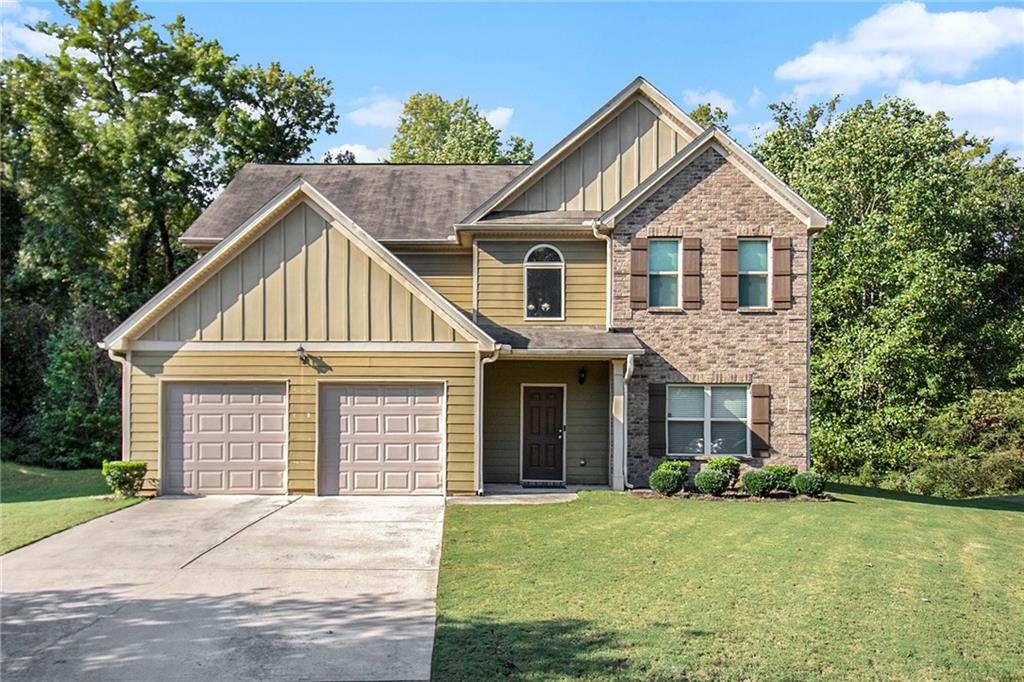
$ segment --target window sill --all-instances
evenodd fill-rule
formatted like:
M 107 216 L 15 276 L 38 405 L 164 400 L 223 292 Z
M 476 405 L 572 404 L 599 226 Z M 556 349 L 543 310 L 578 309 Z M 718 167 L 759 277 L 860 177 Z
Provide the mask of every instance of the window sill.
M 747 461 L 757 459 L 750 455 L 719 455 L 666 455 L 666 459 L 685 461 L 693 461 L 704 462 L 723 457 L 731 457 L 741 461 Z
M 744 314 L 774 314 L 775 312 L 774 308 L 770 307 L 742 307 L 737 309 L 737 312 Z
M 675 314 L 687 312 L 684 308 L 678 307 L 647 307 L 647 312 L 654 314 Z

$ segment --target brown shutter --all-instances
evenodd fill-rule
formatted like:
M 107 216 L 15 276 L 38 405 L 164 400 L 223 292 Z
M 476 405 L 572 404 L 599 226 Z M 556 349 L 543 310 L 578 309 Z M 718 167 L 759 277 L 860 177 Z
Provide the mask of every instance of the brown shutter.
M 738 239 L 734 237 L 721 238 L 720 274 L 721 304 L 721 310 L 736 310 L 738 306 Z
M 751 454 L 756 457 L 768 457 L 770 453 L 770 386 L 762 384 L 754 384 L 750 386 L 751 396 Z
M 649 402 L 648 406 L 649 434 L 649 454 L 653 457 L 662 457 L 666 455 L 666 384 L 648 384 Z
M 630 301 L 632 309 L 642 309 L 647 308 L 648 274 L 648 239 L 644 237 L 633 237 L 630 243 L 631 249 L 631 274 Z
M 773 298 L 773 308 L 778 310 L 791 308 L 792 289 L 791 282 L 791 265 L 792 257 L 791 252 L 792 240 L 788 237 L 779 237 L 772 240 L 773 248 L 773 280 L 772 284 Z
M 701 239 L 697 237 L 683 238 L 683 309 L 694 310 L 701 308 Z

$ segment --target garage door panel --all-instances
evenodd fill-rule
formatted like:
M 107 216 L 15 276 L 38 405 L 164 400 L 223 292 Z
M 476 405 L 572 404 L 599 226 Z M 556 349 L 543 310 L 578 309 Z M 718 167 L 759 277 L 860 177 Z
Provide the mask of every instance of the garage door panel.
M 327 494 L 441 494 L 443 490 L 442 431 L 443 383 L 423 384 L 391 384 L 335 385 L 322 387 L 320 399 L 318 466 L 319 493 Z
M 283 494 L 286 490 L 286 388 L 279 384 L 219 384 L 211 383 L 173 383 L 166 386 L 164 426 L 164 462 L 163 486 L 166 493 L 209 494 Z

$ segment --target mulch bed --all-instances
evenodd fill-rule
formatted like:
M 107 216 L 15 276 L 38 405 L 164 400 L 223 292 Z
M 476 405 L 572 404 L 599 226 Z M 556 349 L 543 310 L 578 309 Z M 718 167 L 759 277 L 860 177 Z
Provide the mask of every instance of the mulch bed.
M 721 496 L 713 496 L 695 492 L 683 491 L 673 496 L 665 496 L 651 489 L 635 489 L 628 492 L 632 496 L 641 498 L 660 499 L 691 499 L 715 502 L 723 502 L 728 501 L 753 503 L 806 502 L 829 502 L 834 499 L 825 494 L 820 497 L 813 497 L 782 492 L 773 492 L 769 497 L 763 498 L 750 495 L 740 491 L 731 490 L 727 491 Z

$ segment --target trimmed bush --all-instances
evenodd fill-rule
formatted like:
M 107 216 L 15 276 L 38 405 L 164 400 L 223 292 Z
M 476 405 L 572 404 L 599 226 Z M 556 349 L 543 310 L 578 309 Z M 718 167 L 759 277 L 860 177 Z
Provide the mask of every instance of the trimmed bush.
M 731 480 L 729 474 L 723 471 L 705 468 L 694 476 L 694 485 L 701 493 L 718 496 L 725 492 L 728 488 Z
M 650 476 L 649 481 L 650 487 L 659 493 L 666 496 L 671 496 L 676 494 L 682 490 L 685 479 L 685 475 L 680 470 L 666 469 L 662 469 L 658 468 Z
M 785 465 L 766 465 L 761 469 L 772 476 L 773 484 L 773 488 L 784 491 L 792 491 L 791 485 L 791 481 L 798 471 L 796 467 Z
M 822 476 L 816 472 L 812 471 L 805 471 L 792 477 L 791 481 L 792 491 L 798 494 L 816 497 L 822 494 L 824 487 L 824 480 Z
M 705 466 L 705 470 L 719 471 L 728 475 L 731 484 L 735 484 L 738 479 L 740 474 L 740 461 L 733 457 L 716 457 L 707 462 Z
M 775 487 L 775 483 L 774 476 L 769 472 L 759 469 L 753 469 L 744 473 L 741 479 L 741 484 L 744 491 L 754 496 L 761 497 L 767 497 Z
M 658 465 L 657 469 L 664 470 L 678 471 L 684 475 L 684 479 L 688 472 L 690 464 L 689 461 L 685 460 L 664 459 Z
M 145 462 L 124 461 L 110 461 L 104 460 L 102 466 L 102 474 L 113 492 L 119 497 L 133 497 L 137 496 L 143 485 L 147 471 L 147 466 Z

